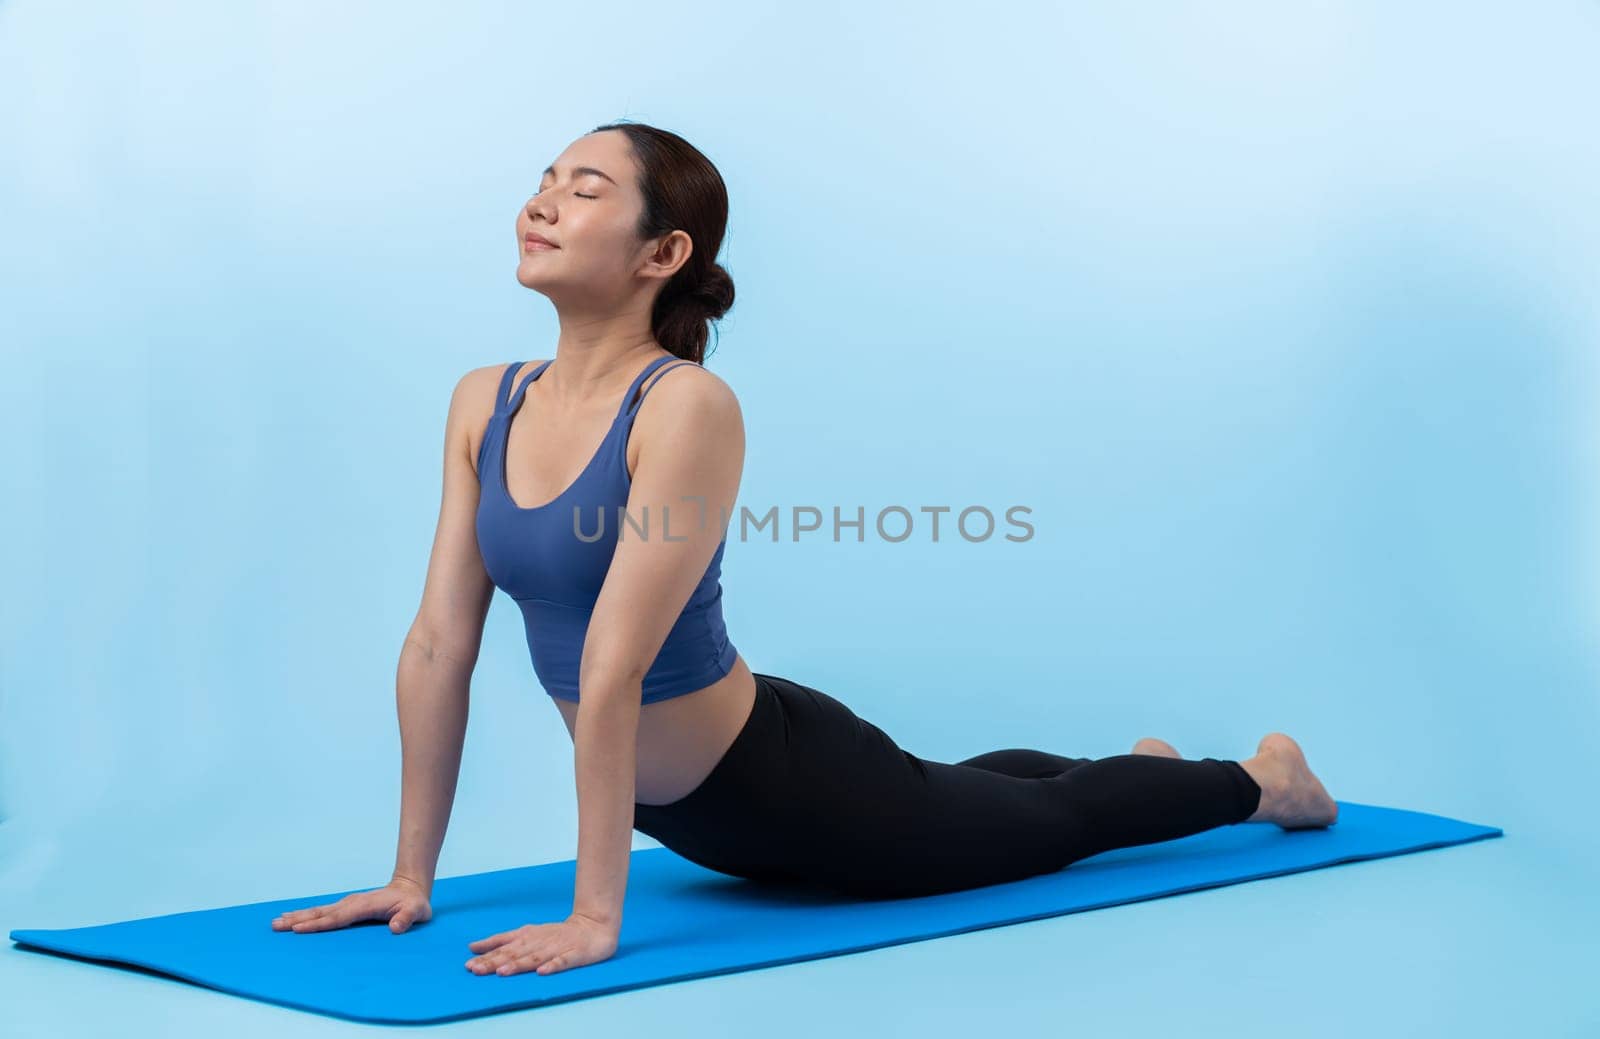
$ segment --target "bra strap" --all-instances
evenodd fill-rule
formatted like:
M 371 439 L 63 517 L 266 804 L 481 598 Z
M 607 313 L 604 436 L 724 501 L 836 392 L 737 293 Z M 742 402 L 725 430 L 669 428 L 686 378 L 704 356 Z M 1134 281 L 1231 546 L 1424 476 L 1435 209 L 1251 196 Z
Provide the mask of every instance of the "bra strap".
M 500 380 L 493 413 L 497 415 L 506 410 L 508 402 L 508 394 L 515 374 L 525 362 L 512 362 L 506 368 Z
M 631 403 L 636 392 L 653 371 L 676 358 L 669 356 L 656 359 L 646 366 L 632 382 L 623 398 L 616 417 L 620 419 L 628 414 L 631 410 Z
M 528 386 L 540 377 L 547 367 L 552 363 L 553 358 L 544 362 L 523 378 L 515 391 L 503 407 L 507 411 L 513 411 L 519 406 Z
M 645 381 L 656 371 L 677 362 L 691 364 L 695 363 L 675 356 L 670 356 L 658 359 L 650 364 L 634 381 L 623 400 L 623 405 L 618 415 L 619 419 L 637 410 L 638 405 L 642 405 L 643 399 L 650 392 L 648 388 L 641 392 L 637 406 L 632 403 L 634 394 Z M 651 383 L 651 389 L 655 383 Z

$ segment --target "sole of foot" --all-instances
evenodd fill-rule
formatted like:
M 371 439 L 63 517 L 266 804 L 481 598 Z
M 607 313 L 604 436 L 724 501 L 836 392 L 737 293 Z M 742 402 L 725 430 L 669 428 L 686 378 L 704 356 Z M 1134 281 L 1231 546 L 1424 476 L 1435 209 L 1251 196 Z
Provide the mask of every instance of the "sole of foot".
M 1338 806 L 1309 767 L 1300 746 L 1286 734 L 1275 732 L 1262 737 L 1255 757 L 1240 763 L 1262 789 L 1260 807 L 1246 822 L 1272 822 L 1287 830 L 1327 827 L 1337 822 Z

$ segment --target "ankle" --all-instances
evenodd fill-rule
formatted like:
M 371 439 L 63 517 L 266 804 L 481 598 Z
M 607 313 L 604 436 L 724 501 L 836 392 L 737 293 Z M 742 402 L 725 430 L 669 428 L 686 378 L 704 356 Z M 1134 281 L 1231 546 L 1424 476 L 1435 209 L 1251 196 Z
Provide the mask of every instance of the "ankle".
M 1251 758 L 1242 760 L 1238 762 L 1242 769 L 1256 784 L 1260 792 L 1256 810 L 1244 821 L 1251 822 L 1270 820 L 1272 811 L 1277 800 L 1277 790 L 1272 778 L 1272 768 L 1259 754 Z

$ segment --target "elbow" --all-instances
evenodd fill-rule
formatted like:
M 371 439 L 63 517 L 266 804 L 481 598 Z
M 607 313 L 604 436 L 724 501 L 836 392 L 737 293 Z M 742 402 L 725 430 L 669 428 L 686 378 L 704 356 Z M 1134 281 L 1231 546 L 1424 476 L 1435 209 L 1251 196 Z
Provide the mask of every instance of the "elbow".
M 580 702 L 611 698 L 620 696 L 637 701 L 641 693 L 643 681 L 649 667 L 648 662 L 641 663 L 625 657 L 586 654 L 580 663 L 579 685 L 580 691 Z
M 454 638 L 420 627 L 413 627 L 407 634 L 402 647 L 402 654 L 412 654 L 428 666 L 447 666 L 464 667 L 469 670 L 474 669 L 481 642 L 466 638 Z
M 602 626 L 591 623 L 587 632 L 579 666 L 581 686 L 592 683 L 598 686 L 641 684 L 654 660 L 654 652 L 647 657 L 641 650 L 641 640 L 633 635 L 607 630 Z

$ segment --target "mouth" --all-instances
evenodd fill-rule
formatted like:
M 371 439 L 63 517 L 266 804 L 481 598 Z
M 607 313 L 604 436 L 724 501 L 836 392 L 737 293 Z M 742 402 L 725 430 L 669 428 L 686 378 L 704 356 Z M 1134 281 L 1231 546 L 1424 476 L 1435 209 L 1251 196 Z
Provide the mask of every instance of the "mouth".
M 524 236 L 524 251 L 529 252 L 551 250 L 558 248 L 554 243 L 535 233 L 530 233 Z

